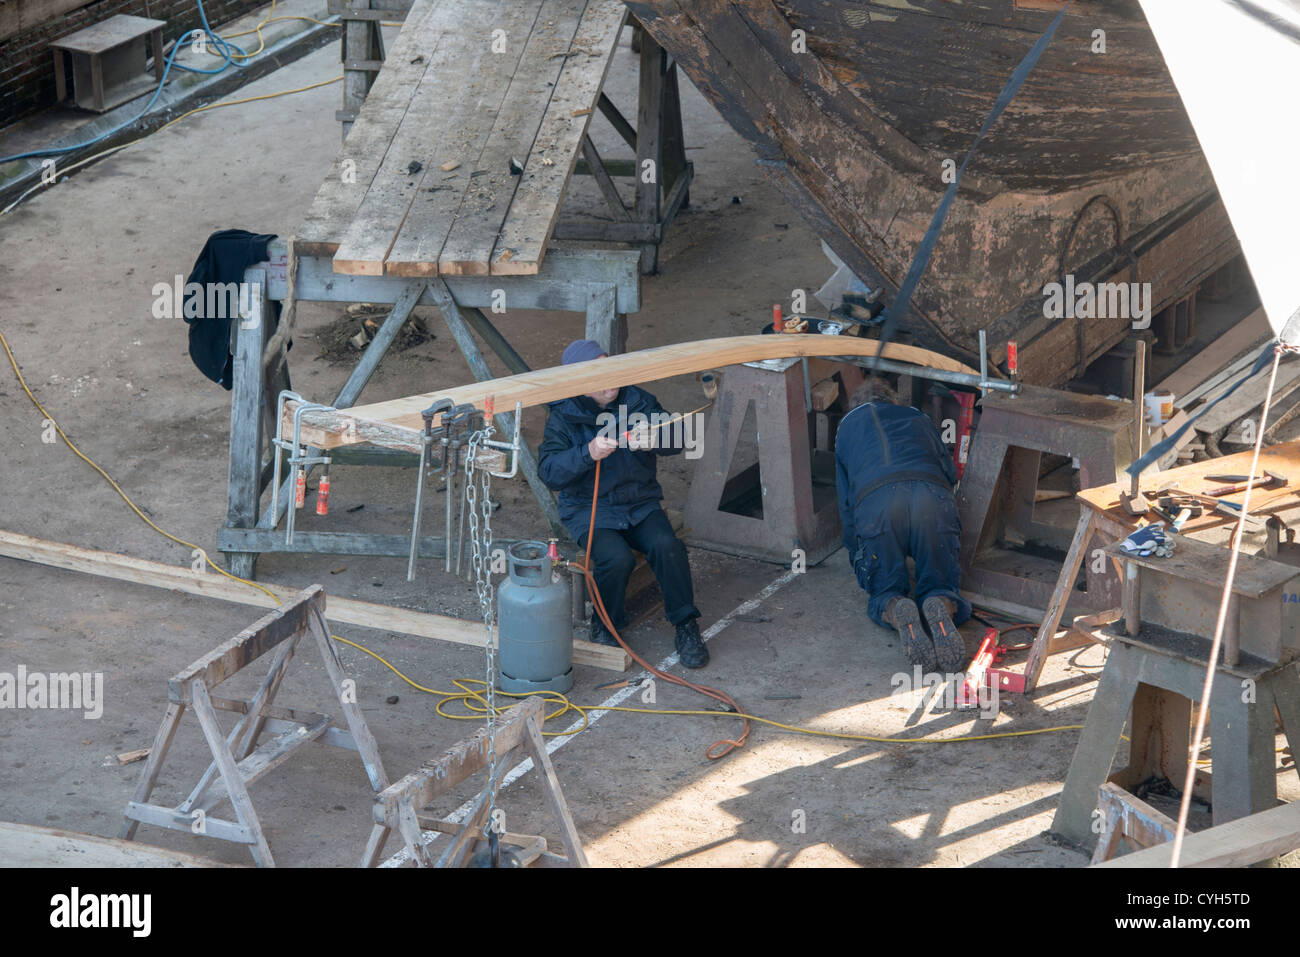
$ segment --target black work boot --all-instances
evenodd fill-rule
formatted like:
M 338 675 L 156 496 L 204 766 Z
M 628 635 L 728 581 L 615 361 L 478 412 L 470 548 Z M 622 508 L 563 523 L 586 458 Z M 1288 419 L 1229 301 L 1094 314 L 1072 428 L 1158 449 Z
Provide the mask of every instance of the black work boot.
M 703 668 L 708 662 L 710 657 L 707 648 L 698 628 L 697 619 L 691 618 L 676 625 L 675 647 L 681 664 L 685 667 L 691 669 Z
M 605 626 L 603 622 L 598 615 L 593 613 L 590 624 L 590 634 L 589 638 L 591 642 L 602 645 L 619 647 L 619 642 Z
M 888 604 L 882 616 L 886 622 L 895 628 L 900 638 L 905 655 L 910 663 L 921 668 L 923 673 L 932 673 L 937 665 L 935 647 L 921 625 L 920 614 L 914 602 L 909 598 L 902 596 L 895 596 Z
M 936 653 L 939 668 L 943 673 L 954 674 L 963 671 L 966 664 L 967 655 L 964 642 L 960 633 L 951 620 L 951 614 L 955 609 L 954 604 L 950 599 L 940 596 L 932 596 L 923 602 L 923 611 Z

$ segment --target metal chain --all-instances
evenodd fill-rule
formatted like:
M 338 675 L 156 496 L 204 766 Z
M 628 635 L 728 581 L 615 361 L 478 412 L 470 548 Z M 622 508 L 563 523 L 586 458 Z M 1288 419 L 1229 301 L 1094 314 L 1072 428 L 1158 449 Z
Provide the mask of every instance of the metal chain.
M 491 580 L 491 552 L 492 548 L 490 474 L 486 468 L 475 469 L 475 462 L 481 446 L 495 431 L 490 422 L 483 430 L 474 432 L 470 437 L 465 462 L 465 488 L 466 506 L 469 516 L 473 571 L 475 576 L 475 585 L 485 628 L 485 673 L 487 717 L 489 810 L 483 833 L 488 838 L 495 828 L 497 774 L 497 762 L 495 744 L 496 716 L 496 649 L 494 589 Z

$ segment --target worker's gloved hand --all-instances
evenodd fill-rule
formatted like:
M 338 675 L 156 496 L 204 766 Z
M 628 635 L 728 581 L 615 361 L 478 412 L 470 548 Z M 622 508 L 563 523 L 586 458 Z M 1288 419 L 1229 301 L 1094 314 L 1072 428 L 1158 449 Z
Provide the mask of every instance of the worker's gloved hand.
M 652 429 L 645 425 L 643 425 L 629 431 L 627 435 L 627 442 L 629 449 L 636 451 L 653 449 L 657 447 L 657 438 L 658 430 Z
M 613 438 L 597 435 L 588 444 L 588 452 L 592 460 L 597 462 L 609 456 L 612 452 L 618 448 L 618 441 Z

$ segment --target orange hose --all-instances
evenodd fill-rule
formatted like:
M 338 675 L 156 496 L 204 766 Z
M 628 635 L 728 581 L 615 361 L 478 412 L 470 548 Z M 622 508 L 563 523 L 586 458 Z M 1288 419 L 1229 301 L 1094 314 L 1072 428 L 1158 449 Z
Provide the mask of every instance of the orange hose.
M 591 512 L 583 565 L 576 566 L 584 574 L 593 603 L 593 607 L 604 625 L 628 654 L 645 669 L 663 680 L 688 688 L 727 705 L 743 722 L 742 732 L 734 739 L 721 739 L 713 743 L 706 751 L 706 756 L 711 760 L 718 760 L 738 748 L 743 747 L 751 731 L 750 719 L 731 696 L 721 690 L 694 683 L 686 679 L 660 671 L 627 646 L 610 619 L 602 600 L 592 572 L 590 554 L 595 531 L 595 521 L 601 466 L 601 461 L 596 461 Z M 724 748 L 717 753 L 713 753 L 720 747 Z

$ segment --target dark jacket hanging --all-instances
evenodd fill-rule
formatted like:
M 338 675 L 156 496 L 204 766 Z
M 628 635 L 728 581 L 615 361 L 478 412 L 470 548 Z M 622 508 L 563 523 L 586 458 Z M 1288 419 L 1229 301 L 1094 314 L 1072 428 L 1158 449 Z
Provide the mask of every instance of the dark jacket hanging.
M 275 234 L 255 234 L 239 228 L 215 232 L 209 236 L 186 282 L 185 307 L 182 312 L 189 327 L 189 354 L 196 367 L 207 377 L 230 391 L 232 387 L 232 366 L 230 346 L 231 315 L 206 316 L 206 294 L 194 293 L 198 301 L 191 305 L 189 284 L 196 283 L 205 291 L 209 284 L 242 283 L 247 267 L 267 260 L 267 245 L 276 238 Z M 268 335 L 279 322 L 280 302 L 267 300 L 267 317 L 271 324 Z

